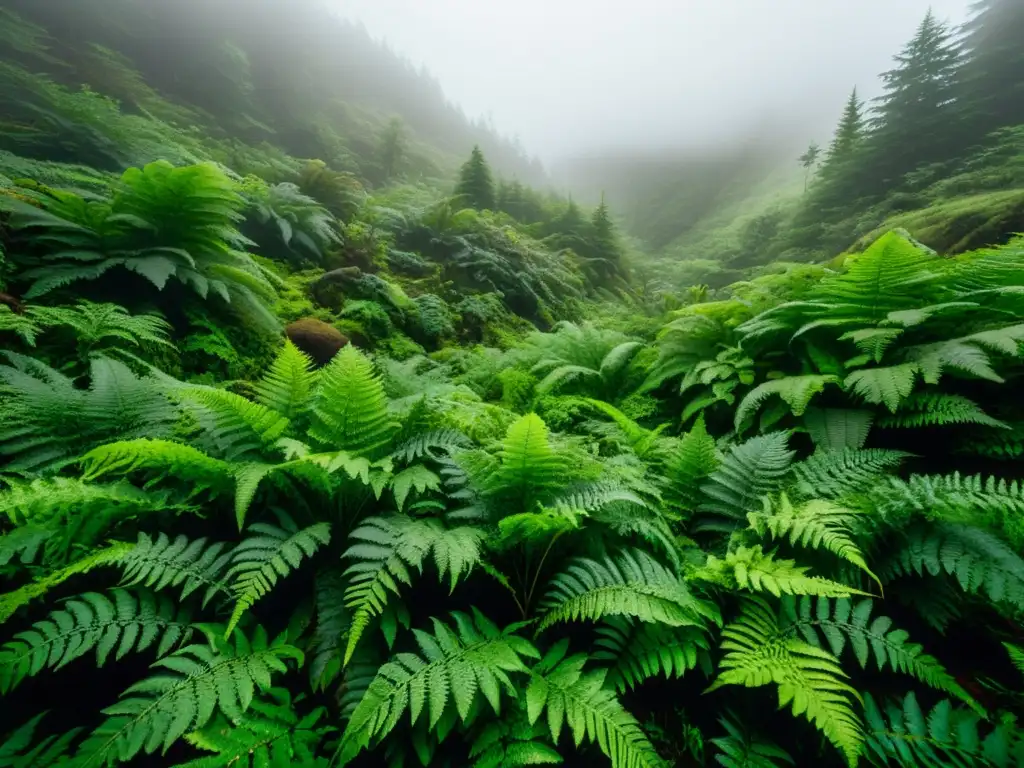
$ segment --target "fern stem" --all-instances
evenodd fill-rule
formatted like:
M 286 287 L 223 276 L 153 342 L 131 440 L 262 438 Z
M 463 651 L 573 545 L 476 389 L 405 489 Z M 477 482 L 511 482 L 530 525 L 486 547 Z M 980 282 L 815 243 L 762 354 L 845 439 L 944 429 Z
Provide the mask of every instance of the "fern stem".
M 533 598 L 541 572 L 542 572 L 544 564 L 554 545 L 565 531 L 558 531 L 550 540 L 541 558 L 533 577 L 532 582 L 525 598 L 525 608 L 523 608 L 523 618 L 526 620 L 529 608 Z

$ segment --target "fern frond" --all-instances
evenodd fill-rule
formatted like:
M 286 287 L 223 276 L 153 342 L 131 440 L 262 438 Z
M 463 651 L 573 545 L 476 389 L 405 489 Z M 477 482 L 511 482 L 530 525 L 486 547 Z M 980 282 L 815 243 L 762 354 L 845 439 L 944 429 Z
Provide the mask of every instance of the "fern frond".
M 744 521 L 748 512 L 756 510 L 760 503 L 760 497 L 777 490 L 789 473 L 795 452 L 788 449 L 789 432 L 777 432 L 771 434 L 755 437 L 731 449 L 729 453 L 701 487 L 704 500 L 698 510 L 726 519 L 721 524 L 714 523 L 707 526 L 732 528 Z
M 832 375 L 805 375 L 801 376 L 791 376 L 762 383 L 749 392 L 740 403 L 734 415 L 734 425 L 737 432 L 741 432 L 749 418 L 754 415 L 763 403 L 770 397 L 776 395 L 787 405 L 794 416 L 802 416 L 815 395 L 820 393 L 830 384 L 836 385 L 840 383 L 839 377 Z
M 387 400 L 382 383 L 368 359 L 352 345 L 348 345 L 339 352 L 319 374 L 319 380 L 312 404 L 309 434 L 312 439 L 334 450 L 346 451 L 356 456 L 379 457 L 390 444 L 397 426 L 389 416 Z
M 855 511 L 841 507 L 825 499 L 814 499 L 794 507 L 784 492 L 775 503 L 769 498 L 764 498 L 764 510 L 760 513 L 752 513 L 748 516 L 752 529 L 762 536 L 770 535 L 775 539 L 787 539 L 791 545 L 814 549 L 824 549 L 861 569 L 877 582 L 877 578 L 868 567 L 863 554 L 851 535 L 861 515 Z
M 197 590 L 204 589 L 202 603 L 204 607 L 217 593 L 230 594 L 231 590 L 225 579 L 225 571 L 232 558 L 231 552 L 224 543 L 208 543 L 204 537 L 190 542 L 185 536 L 179 535 L 173 541 L 163 532 L 154 539 L 140 532 L 136 545 L 119 560 L 124 572 L 124 582 L 126 586 L 142 586 L 158 591 L 170 588 L 183 588 L 178 600 L 183 600 Z
M 937 575 L 944 573 L 954 577 L 964 592 L 981 593 L 994 603 L 1005 603 L 1019 610 L 1024 608 L 1024 560 L 1015 552 L 994 535 L 970 526 L 948 523 L 914 526 L 905 532 L 902 546 L 893 553 L 880 574 L 883 578 L 892 578 L 904 575 Z
M 327 713 L 321 706 L 301 717 L 287 690 L 274 688 L 262 697 L 254 698 L 245 714 L 232 722 L 220 715 L 203 728 L 186 735 L 185 739 L 196 747 L 215 754 L 175 765 L 175 768 L 290 768 L 301 765 L 305 768 L 328 768 L 328 758 L 318 756 L 320 744 L 334 730 L 320 723 Z
M 663 500 L 670 511 L 681 519 L 689 517 L 697 508 L 702 497 L 700 489 L 702 482 L 712 474 L 719 466 L 718 452 L 714 440 L 707 432 L 703 415 L 701 415 L 687 434 L 680 439 L 678 450 L 665 467 L 665 485 L 662 492 Z
M 35 731 L 46 712 L 38 715 L 0 740 L 0 767 L 5 768 L 62 768 L 67 765 L 72 743 L 81 730 L 75 729 L 60 736 L 47 736 L 31 747 Z
M 74 478 L 55 477 L 34 479 L 30 482 L 12 482 L 6 490 L 0 492 L 0 516 L 5 516 L 14 525 L 45 524 L 55 521 L 69 521 L 83 516 L 116 513 L 110 516 L 130 516 L 172 509 L 176 506 L 161 494 L 143 491 L 127 483 L 97 484 Z
M 912 475 L 906 479 L 890 477 L 885 484 L 876 486 L 869 495 L 872 504 L 884 515 L 902 516 L 909 512 L 918 513 L 929 519 L 980 524 L 988 523 L 1012 528 L 1020 525 L 1015 520 L 1024 513 L 1024 483 L 979 475 L 965 476 L 954 473 L 950 475 Z
M 451 429 L 441 429 L 415 435 L 399 445 L 391 455 L 393 459 L 405 463 L 424 458 L 437 459 L 439 450 L 451 455 L 455 450 L 469 448 L 471 444 L 467 437 L 457 430 Z
M 194 414 L 202 430 L 198 443 L 210 452 L 229 461 L 242 460 L 271 446 L 287 431 L 290 421 L 276 411 L 231 392 L 209 388 L 193 388 L 182 391 L 184 400 L 195 402 Z
M 303 559 L 312 557 L 321 546 L 326 546 L 330 540 L 330 526 L 327 522 L 316 523 L 300 530 L 292 519 L 282 514 L 281 519 L 282 527 L 261 523 L 252 524 L 248 530 L 255 535 L 242 540 L 232 553 L 231 560 L 232 564 L 224 577 L 233 579 L 232 588 L 236 603 L 226 629 L 226 635 L 230 635 L 245 612 L 261 598 L 273 589 L 279 578 L 285 578 L 301 565 Z
M 97 667 L 102 667 L 116 646 L 115 659 L 120 659 L 130 652 L 141 652 L 158 642 L 155 655 L 164 657 L 176 644 L 189 640 L 192 630 L 187 611 L 177 606 L 168 598 L 157 596 L 144 590 L 133 593 L 116 588 L 108 595 L 91 592 L 67 601 L 62 610 L 51 612 L 47 619 L 35 623 L 32 629 L 18 633 L 13 640 L 0 647 L 0 693 L 8 693 L 26 677 L 38 674 L 44 669 L 59 669 L 94 650 Z
M 545 614 L 538 628 L 543 630 L 559 622 L 578 621 L 595 621 L 612 616 L 632 617 L 647 622 L 658 622 L 674 627 L 691 626 L 702 627 L 707 620 L 719 621 L 717 607 L 693 596 L 684 583 L 671 571 L 642 550 L 622 551 L 617 557 L 608 556 L 601 560 L 578 559 L 552 580 L 541 606 Z
M 581 654 L 565 658 L 568 642 L 563 641 L 554 647 L 534 669 L 526 694 L 527 711 L 530 724 L 535 724 L 545 712 L 553 743 L 557 744 L 563 728 L 568 728 L 577 746 L 585 740 L 597 743 L 602 752 L 609 757 L 613 768 L 660 768 L 664 764 L 636 720 L 623 706 L 612 689 L 605 686 L 606 670 L 582 671 L 588 657 Z
M 608 683 L 621 694 L 633 689 L 647 679 L 660 676 L 667 679 L 680 678 L 688 671 L 695 668 L 700 660 L 708 662 L 709 641 L 705 633 L 694 627 L 673 627 L 637 621 L 631 618 L 610 617 L 596 629 L 598 638 L 594 644 L 595 650 L 591 656 L 594 661 L 609 664 Z
M 883 710 L 870 694 L 865 697 L 866 740 L 865 749 L 868 759 L 876 766 L 900 766 L 904 768 L 945 768 L 949 766 L 1003 766 L 1019 764 L 1024 755 L 1024 745 L 1015 727 L 1009 723 L 1001 723 L 983 738 L 979 730 L 980 718 L 976 713 L 965 709 L 957 709 L 947 700 L 940 701 L 928 714 L 922 710 L 912 691 L 900 702 L 885 703 Z
M 850 766 L 855 766 L 864 740 L 862 726 L 854 710 L 854 702 L 860 700 L 858 692 L 845 681 L 847 677 L 833 655 L 817 647 L 796 639 L 781 636 L 775 614 L 763 600 L 753 599 L 746 603 L 739 617 L 723 630 L 722 650 L 726 652 L 720 663 L 720 674 L 708 691 L 712 691 L 727 685 L 759 687 L 772 683 L 777 684 L 780 708 L 790 705 L 795 715 L 803 715 L 819 729 L 831 743 L 841 751 Z
M 781 605 L 781 631 L 787 636 L 801 635 L 805 641 L 820 648 L 827 648 L 836 658 L 841 658 L 845 648 L 849 646 L 861 667 L 867 668 L 872 657 L 879 671 L 887 668 L 910 675 L 931 687 L 952 694 L 984 716 L 984 711 L 934 657 L 924 653 L 921 645 L 907 641 L 910 635 L 902 630 L 892 628 L 893 620 L 885 616 L 877 616 L 872 620 L 873 600 L 866 598 L 855 603 L 851 599 L 801 598 L 783 597 Z
M 413 489 L 420 494 L 424 493 L 427 489 L 437 491 L 441 486 L 441 478 L 422 464 L 418 464 L 407 468 L 394 476 L 390 482 L 398 510 L 403 511 L 407 499 Z
M 339 748 L 338 763 L 345 766 L 373 740 L 382 738 L 393 730 L 407 710 L 413 726 L 425 714 L 429 728 L 434 729 L 448 707 L 453 707 L 460 720 L 465 722 L 470 715 L 477 695 L 481 694 L 496 713 L 500 711 L 502 692 L 512 696 L 516 691 L 509 674 L 528 672 L 522 658 L 538 658 L 538 654 L 529 642 L 509 632 L 502 632 L 475 608 L 472 616 L 457 612 L 452 614 L 455 627 L 433 618 L 433 632 L 413 630 L 420 654 L 400 653 L 382 667 L 350 719 Z
M 313 371 L 313 362 L 306 354 L 298 349 L 290 340 L 286 340 L 284 345 L 269 369 L 256 385 L 255 389 L 258 402 L 290 420 L 298 419 L 306 412 L 312 396 L 317 376 Z
M 892 413 L 896 413 L 904 399 L 908 398 L 913 390 L 918 376 L 921 372 L 921 365 L 916 362 L 908 362 L 893 366 L 858 370 L 849 374 L 843 384 L 844 388 L 858 396 L 869 404 L 885 405 Z
M 774 552 L 764 553 L 761 545 L 750 547 L 740 546 L 728 552 L 722 559 L 710 554 L 703 568 L 696 572 L 696 577 L 734 589 L 740 589 L 755 593 L 767 592 L 777 597 L 784 595 L 815 595 L 827 597 L 847 597 L 854 594 L 866 594 L 859 590 L 821 577 L 807 575 L 808 568 L 796 564 L 794 560 L 775 559 Z
M 823 408 L 809 408 L 804 416 L 804 423 L 816 447 L 820 450 L 840 451 L 846 449 L 863 449 L 874 420 L 874 412 L 867 410 L 858 410 Z
M 1009 429 L 1008 425 L 989 416 L 974 402 L 963 396 L 938 392 L 918 392 L 904 400 L 895 414 L 881 417 L 877 423 L 881 428 L 918 428 L 932 426 L 941 426 L 970 424 L 1005 429 Z
M 540 723 L 530 725 L 526 718 L 525 713 L 516 709 L 513 717 L 489 723 L 483 728 L 472 744 L 469 757 L 476 759 L 471 768 L 524 768 L 528 766 L 562 764 L 562 758 L 551 746 L 543 741 L 547 732 Z
M 353 612 L 345 656 L 346 665 L 371 620 L 382 613 L 388 600 L 388 592 L 399 595 L 400 585 L 412 586 L 411 571 L 421 571 L 428 556 L 432 555 L 440 580 L 449 575 L 452 590 L 480 559 L 483 534 L 480 530 L 466 526 L 449 529 L 436 519 L 417 519 L 396 516 L 385 518 L 368 518 L 348 536 L 355 541 L 343 555 L 355 561 L 345 572 L 350 583 L 345 596 L 346 606 Z
M 195 493 L 206 490 L 216 493 L 231 493 L 234 489 L 233 469 L 229 463 L 212 457 L 197 448 L 181 443 L 143 438 L 112 443 L 94 449 L 80 459 L 84 479 L 91 481 L 114 474 L 124 475 L 136 472 L 151 473 L 157 480 L 172 477 L 177 481 L 188 484 Z
M 260 628 L 249 638 L 237 632 L 232 642 L 220 641 L 214 645 L 198 644 L 186 647 L 154 663 L 156 674 L 128 688 L 117 703 L 103 710 L 109 718 L 82 743 L 75 756 L 76 764 L 89 767 L 129 761 L 141 753 L 151 754 L 159 750 L 163 753 L 185 734 L 203 728 L 218 709 L 231 719 L 240 719 L 249 708 L 256 690 L 264 691 L 270 688 L 272 675 L 287 672 L 286 659 L 301 660 L 301 651 L 291 646 L 268 642 L 265 632 Z
M 848 448 L 839 450 L 819 450 L 803 461 L 794 466 L 795 484 L 800 495 L 809 498 L 837 499 L 846 495 L 866 491 L 886 481 L 891 470 L 898 468 L 902 461 L 912 455 L 901 451 L 882 449 L 859 449 Z
M 555 489 L 564 487 L 569 469 L 565 458 L 554 450 L 550 442 L 546 425 L 540 417 L 533 413 L 523 416 L 510 426 L 499 453 L 500 464 L 496 472 L 489 478 L 485 492 L 492 496 L 505 500 L 514 506 L 507 512 L 531 512 L 544 495 Z
M 778 768 L 779 761 L 791 765 L 795 765 L 793 758 L 784 750 L 772 743 L 745 731 L 741 726 L 728 718 L 724 717 L 718 720 L 727 733 L 724 737 L 711 739 L 711 743 L 722 753 L 716 756 L 716 761 L 725 768 Z

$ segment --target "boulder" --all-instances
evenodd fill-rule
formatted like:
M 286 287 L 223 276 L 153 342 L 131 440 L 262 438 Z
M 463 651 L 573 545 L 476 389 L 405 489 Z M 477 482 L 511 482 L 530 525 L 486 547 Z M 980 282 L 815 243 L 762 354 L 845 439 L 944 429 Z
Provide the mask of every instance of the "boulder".
M 301 350 L 311 357 L 315 363 L 322 366 L 327 364 L 339 351 L 349 343 L 349 339 L 337 329 L 331 325 L 315 318 L 308 317 L 295 321 L 286 327 L 285 332 L 289 339 Z

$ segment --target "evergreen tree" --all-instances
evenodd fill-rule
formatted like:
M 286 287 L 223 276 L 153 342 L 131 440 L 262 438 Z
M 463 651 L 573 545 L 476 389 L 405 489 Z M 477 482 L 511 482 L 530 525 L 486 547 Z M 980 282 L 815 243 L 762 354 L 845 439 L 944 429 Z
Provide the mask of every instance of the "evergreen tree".
M 965 128 L 961 148 L 968 149 L 977 144 L 989 133 L 1002 127 L 1024 123 L 1024 15 L 1024 4 L 1018 0 L 981 0 L 973 6 L 974 15 L 964 29 L 964 62 L 958 75 L 957 97 L 962 107 L 962 124 Z
M 591 215 L 590 230 L 585 255 L 588 259 L 598 282 L 606 282 L 615 277 L 624 277 L 624 269 L 622 261 L 622 250 L 615 225 L 611 217 L 610 210 L 602 193 L 601 202 Z
M 400 118 L 394 117 L 382 133 L 378 154 L 385 181 L 392 179 L 398 172 L 406 150 L 406 140 L 404 124 Z
M 895 59 L 898 66 L 882 75 L 886 93 L 877 100 L 878 105 L 867 141 L 864 169 L 867 175 L 865 193 L 872 199 L 900 185 L 904 176 L 922 166 L 949 158 L 952 143 L 949 128 L 952 121 L 956 120 L 954 92 L 956 71 L 961 57 L 949 25 L 939 21 L 930 10 L 912 40 Z
M 863 137 L 865 129 L 864 110 L 864 103 L 859 97 L 856 86 L 852 92 L 846 104 L 840 122 L 828 151 L 826 159 L 826 166 L 840 163 L 849 158 L 855 148 Z
M 805 170 L 805 192 L 809 182 L 810 176 L 821 155 L 821 148 L 817 143 L 812 142 L 807 151 L 797 159 Z
M 494 180 L 489 166 L 479 146 L 475 146 L 470 158 L 461 168 L 459 181 L 455 193 L 462 198 L 465 204 L 478 210 L 492 210 L 496 208 L 497 199 Z

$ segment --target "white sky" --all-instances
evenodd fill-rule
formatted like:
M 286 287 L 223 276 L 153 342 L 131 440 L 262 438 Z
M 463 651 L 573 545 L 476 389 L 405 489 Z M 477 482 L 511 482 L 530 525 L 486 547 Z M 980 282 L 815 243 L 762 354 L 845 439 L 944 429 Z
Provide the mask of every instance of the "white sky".
M 825 143 L 852 85 L 859 85 L 868 96 L 878 94 L 877 74 L 890 68 L 891 58 L 911 36 L 930 5 L 941 19 L 963 22 L 972 0 L 332 0 L 343 14 L 362 21 L 374 37 L 382 38 L 417 64 L 424 64 L 439 78 L 449 97 L 472 115 L 490 115 L 500 132 L 519 136 L 527 150 L 549 161 L 602 149 L 702 145 L 747 134 L 759 121 L 768 121 Z

